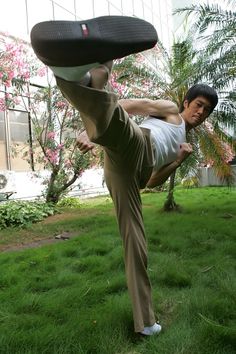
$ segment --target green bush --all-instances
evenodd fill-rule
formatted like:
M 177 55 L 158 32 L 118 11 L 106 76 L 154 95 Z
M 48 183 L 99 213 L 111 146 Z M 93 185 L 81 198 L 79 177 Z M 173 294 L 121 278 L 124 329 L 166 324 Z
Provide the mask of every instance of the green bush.
M 81 207 L 81 203 L 79 199 L 74 197 L 66 197 L 62 199 L 58 202 L 57 206 L 58 205 L 60 207 L 76 208 L 80 208 Z
M 23 227 L 29 224 L 41 221 L 48 216 L 55 214 L 55 208 L 53 205 L 38 201 L 8 201 L 10 202 L 0 204 L 0 230 L 9 227 Z

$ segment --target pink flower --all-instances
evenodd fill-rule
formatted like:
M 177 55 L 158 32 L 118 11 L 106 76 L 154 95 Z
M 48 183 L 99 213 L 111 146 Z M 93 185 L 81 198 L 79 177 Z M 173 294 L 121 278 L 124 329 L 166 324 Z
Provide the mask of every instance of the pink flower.
M 38 69 L 37 74 L 39 77 L 42 77 L 46 75 L 46 69 L 47 71 L 46 67 L 42 67 Z
M 17 105 L 21 103 L 21 99 L 20 101 L 19 97 L 14 97 L 13 102 Z
M 67 103 L 63 101 L 60 101 L 56 103 L 57 108 L 64 109 L 67 105 Z
M 64 145 L 62 142 L 61 144 L 58 144 L 57 146 L 58 151 L 59 150 L 63 149 Z
M 28 79 L 30 78 L 30 72 L 28 71 L 26 71 L 22 73 L 22 77 L 27 80 Z
M 14 76 L 14 71 L 10 71 L 9 73 L 8 71 L 8 79 L 11 80 L 13 79 L 15 75 Z
M 55 137 L 55 132 L 52 131 L 47 133 L 47 137 L 49 140 L 53 140 Z
M 70 160 L 66 160 L 64 164 L 66 168 L 71 168 L 72 166 L 72 162 Z
M 5 99 L 4 98 L 0 98 L 0 111 L 5 111 L 6 110 Z
M 10 87 L 11 85 L 11 81 L 10 80 L 6 80 L 4 83 L 6 87 Z
M 55 165 L 58 161 L 58 152 L 56 151 L 50 150 L 52 149 L 47 149 L 46 152 L 46 157 L 49 162 Z

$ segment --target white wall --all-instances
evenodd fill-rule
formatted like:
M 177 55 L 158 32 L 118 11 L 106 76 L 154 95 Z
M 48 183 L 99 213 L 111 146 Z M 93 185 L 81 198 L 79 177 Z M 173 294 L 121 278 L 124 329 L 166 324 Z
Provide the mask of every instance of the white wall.
M 200 186 L 220 186 L 225 185 L 216 175 L 212 167 L 202 167 L 200 170 L 200 177 L 199 182 Z M 234 180 L 234 184 L 236 187 L 236 165 L 235 165 L 233 166 L 232 166 L 235 178 Z

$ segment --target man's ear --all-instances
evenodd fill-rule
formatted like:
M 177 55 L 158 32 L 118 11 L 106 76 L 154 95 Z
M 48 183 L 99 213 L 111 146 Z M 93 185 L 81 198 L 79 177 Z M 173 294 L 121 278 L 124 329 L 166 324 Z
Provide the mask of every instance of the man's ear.
M 184 100 L 183 105 L 184 109 L 186 109 L 189 105 L 188 100 Z

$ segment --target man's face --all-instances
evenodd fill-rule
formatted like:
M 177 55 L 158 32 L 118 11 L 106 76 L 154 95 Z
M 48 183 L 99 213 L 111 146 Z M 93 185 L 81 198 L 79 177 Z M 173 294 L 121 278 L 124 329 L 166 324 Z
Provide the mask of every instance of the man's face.
M 211 111 L 211 105 L 210 101 L 206 98 L 202 96 L 199 96 L 189 103 L 186 99 L 184 102 L 184 110 L 182 113 L 184 118 L 187 125 L 190 129 L 195 127 L 201 124 L 209 115 Z

